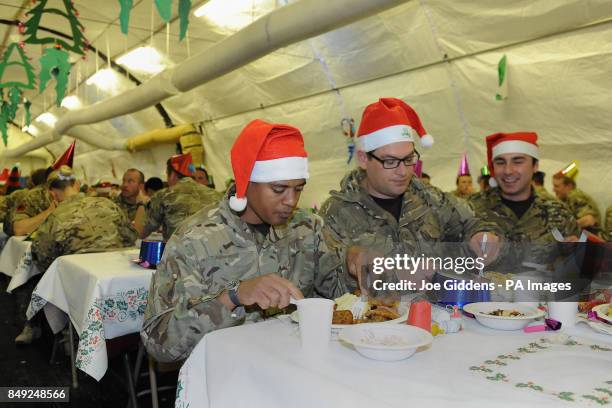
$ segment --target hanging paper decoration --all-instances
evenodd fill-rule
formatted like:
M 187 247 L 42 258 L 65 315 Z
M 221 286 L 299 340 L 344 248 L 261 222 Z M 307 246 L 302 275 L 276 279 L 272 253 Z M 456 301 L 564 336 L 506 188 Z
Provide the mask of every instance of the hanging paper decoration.
M 8 102 L 10 117 L 12 121 L 15 118 L 18 107 L 21 101 L 21 91 L 16 87 L 11 87 L 8 94 L 9 100 Z
M 57 8 L 45 8 L 49 0 L 38 0 L 36 6 L 25 14 L 31 16 L 25 24 L 26 29 L 24 34 L 29 36 L 24 42 L 31 44 L 58 44 L 65 49 L 82 55 L 87 46 L 85 38 L 83 34 L 84 28 L 77 18 L 78 12 L 74 7 L 71 0 L 58 0 L 64 5 L 64 11 Z M 71 45 L 63 39 L 58 37 L 46 37 L 38 38 L 39 27 L 42 16 L 47 13 L 60 16 L 67 20 L 71 33 L 73 43 Z
M 10 112 L 9 103 L 3 100 L 0 103 L 0 130 L 2 138 L 3 143 L 5 147 L 7 146 L 8 134 L 8 127 L 9 123 L 12 119 L 10 117 Z
M 347 147 L 348 157 L 347 164 L 350 164 L 354 155 L 355 149 L 355 123 L 353 118 L 343 118 L 341 122 L 341 126 L 343 133 L 347 138 Z
M 133 4 L 133 0 L 119 0 L 120 6 L 120 17 L 119 15 L 121 32 L 124 34 L 128 34 L 129 22 L 130 14 Z
M 498 63 L 498 91 L 496 95 L 496 99 L 498 101 L 507 99 L 508 91 L 507 68 L 507 58 L 505 54 Z
M 31 113 L 30 111 L 31 103 L 29 100 L 25 100 L 24 104 L 25 114 L 25 124 L 26 126 L 30 126 L 31 122 Z
M 183 40 L 186 34 L 188 28 L 189 22 L 189 15 L 191 7 L 191 0 L 179 0 L 179 7 L 178 11 L 180 22 L 180 26 L 179 41 Z
M 172 16 L 172 0 L 155 0 L 155 4 L 159 14 L 162 19 L 165 23 L 169 23 Z
M 25 53 L 18 43 L 11 43 L 4 54 L 2 61 L 0 61 L 0 88 L 17 87 L 23 89 L 35 89 L 35 75 L 33 67 Z M 12 66 L 21 66 L 27 82 L 14 81 L 6 80 L 6 82 L 3 81 L 3 75 L 7 67 Z M 11 60 L 14 51 L 17 51 L 19 58 L 18 60 Z
M 70 72 L 71 66 L 68 60 L 69 56 L 67 52 L 63 50 L 55 48 L 46 48 L 40 60 L 41 69 L 39 74 L 40 84 L 39 88 L 42 93 L 52 76 L 56 79 L 56 103 L 58 107 L 60 106 L 65 94 L 66 89 Z

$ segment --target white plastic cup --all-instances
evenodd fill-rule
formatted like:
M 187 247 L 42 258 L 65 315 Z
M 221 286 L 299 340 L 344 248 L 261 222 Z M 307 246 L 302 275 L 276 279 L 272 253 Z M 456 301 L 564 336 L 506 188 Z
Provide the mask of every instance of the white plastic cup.
M 334 302 L 333 300 L 318 298 L 309 298 L 296 301 L 299 319 L 299 326 L 302 350 L 308 353 L 320 354 L 326 352 L 329 346 L 330 341 Z
M 562 328 L 571 328 L 575 326 L 577 322 L 578 302 L 548 302 L 548 313 L 550 318 L 558 321 L 562 323 Z

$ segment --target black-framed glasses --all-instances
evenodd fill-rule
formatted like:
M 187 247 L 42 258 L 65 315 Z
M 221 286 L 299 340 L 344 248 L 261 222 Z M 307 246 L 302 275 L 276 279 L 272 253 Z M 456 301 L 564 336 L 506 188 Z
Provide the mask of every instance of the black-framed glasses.
M 368 152 L 367 155 L 381 163 L 384 169 L 394 169 L 398 167 L 402 161 L 406 167 L 410 166 L 414 166 L 420 158 L 420 154 L 416 150 L 411 154 L 402 159 L 396 158 L 392 158 L 382 159 L 376 156 L 372 153 Z

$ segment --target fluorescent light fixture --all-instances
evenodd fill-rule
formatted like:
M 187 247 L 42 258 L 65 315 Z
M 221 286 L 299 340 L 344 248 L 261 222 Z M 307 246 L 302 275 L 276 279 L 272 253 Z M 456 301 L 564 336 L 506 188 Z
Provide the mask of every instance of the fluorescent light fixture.
M 110 90 L 115 88 L 118 82 L 118 78 L 116 72 L 109 68 L 105 68 L 100 70 L 87 79 L 86 84 L 89 85 L 94 85 L 102 90 Z
M 41 122 L 50 127 L 53 127 L 57 121 L 57 117 L 51 113 L 49 112 L 44 112 L 36 118 L 36 121 Z
M 254 20 L 253 5 L 253 0 L 234 0 L 230 1 L 224 0 L 210 0 L 193 12 L 196 17 L 203 18 L 218 26 L 232 30 L 238 30 L 248 25 Z
M 126 67 L 131 71 L 149 74 L 156 74 L 164 70 L 166 66 L 163 56 L 153 47 L 147 46 L 142 46 L 134 49 L 121 56 L 117 59 L 117 63 Z
M 78 96 L 74 95 L 71 95 L 64 98 L 61 103 L 61 106 L 67 108 L 65 109 L 72 110 L 78 109 L 83 106 Z

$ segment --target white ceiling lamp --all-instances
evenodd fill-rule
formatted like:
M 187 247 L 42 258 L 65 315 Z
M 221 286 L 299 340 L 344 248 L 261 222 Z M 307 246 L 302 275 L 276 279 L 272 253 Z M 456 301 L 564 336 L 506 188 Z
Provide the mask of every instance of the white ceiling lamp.
M 23 126 L 21 130 L 25 133 L 27 132 L 35 136 L 38 135 L 39 131 L 34 125 L 30 124 L 29 126 Z
M 113 69 L 105 68 L 98 71 L 86 80 L 86 85 L 94 85 L 98 88 L 102 90 L 111 90 L 116 88 L 118 83 L 118 77 L 116 73 Z
M 63 107 L 69 110 L 73 110 L 78 109 L 82 107 L 82 105 L 81 101 L 78 96 L 74 95 L 71 95 L 64 98 L 61 103 L 61 107 Z
M 127 68 L 131 71 L 139 73 L 152 74 L 156 74 L 162 71 L 167 67 L 163 57 L 154 47 L 147 46 L 143 46 L 134 49 L 121 56 L 117 59 L 117 63 Z
M 253 22 L 259 15 L 254 16 L 253 9 L 253 0 L 233 0 L 230 2 L 226 0 L 210 0 L 194 11 L 194 16 L 205 19 L 218 26 L 224 28 L 231 30 L 239 30 Z
M 57 121 L 57 117 L 51 113 L 49 112 L 44 112 L 36 118 L 36 121 L 39 122 L 43 123 L 49 127 L 53 127 Z

